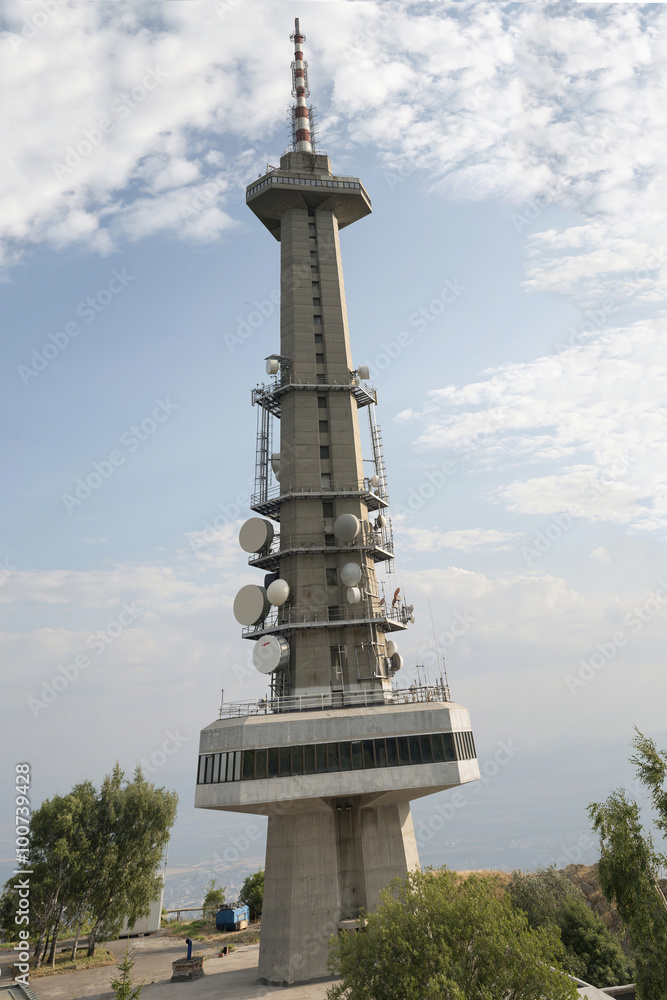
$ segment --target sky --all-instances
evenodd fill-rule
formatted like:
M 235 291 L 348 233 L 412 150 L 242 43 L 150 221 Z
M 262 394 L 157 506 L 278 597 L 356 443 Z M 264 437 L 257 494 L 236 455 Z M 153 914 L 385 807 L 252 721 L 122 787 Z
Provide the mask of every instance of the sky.
M 279 247 L 244 205 L 245 189 L 287 146 L 292 18 L 301 16 L 321 150 L 330 155 L 335 173 L 362 178 L 374 213 L 340 235 L 355 366 L 368 363 L 378 395 L 396 550 L 396 576 L 379 578 L 415 604 L 415 625 L 400 637 L 402 687 L 435 672 L 434 631 L 455 700 L 469 708 L 481 759 L 490 761 L 500 745 L 561 748 L 581 737 L 630 744 L 634 726 L 653 735 L 665 730 L 667 607 L 666 295 L 667 15 L 662 4 L 636 4 L 187 0 L 102 3 L 6 0 L 0 20 L 3 149 L 0 194 L 0 271 L 4 482 L 0 558 L 3 757 L 10 790 L 15 762 L 30 762 L 34 804 L 89 777 L 97 783 L 118 759 L 128 774 L 140 762 L 156 784 L 179 787 L 183 861 L 206 852 L 196 838 L 234 829 L 239 817 L 193 813 L 198 731 L 217 717 L 220 700 L 253 701 L 266 693 L 231 610 L 236 591 L 257 578 L 236 542 L 253 487 L 256 416 L 249 391 L 264 379 L 264 358 L 279 349 Z M 13 805 L 2 814 L 2 860 L 13 855 Z

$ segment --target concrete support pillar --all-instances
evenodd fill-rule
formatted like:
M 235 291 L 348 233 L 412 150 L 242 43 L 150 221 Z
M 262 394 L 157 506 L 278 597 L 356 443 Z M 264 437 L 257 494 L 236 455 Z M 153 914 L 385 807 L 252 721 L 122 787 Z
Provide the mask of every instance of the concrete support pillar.
M 378 904 L 381 889 L 395 876 L 404 877 L 408 870 L 418 867 L 417 849 L 408 802 L 376 807 L 362 804 L 363 797 L 351 797 L 338 800 L 324 807 L 326 811 L 291 812 L 269 817 L 258 977 L 260 982 L 285 984 L 326 978 L 329 974 L 327 965 L 329 937 L 339 932 L 339 921 L 357 919 L 360 908 L 371 910 Z

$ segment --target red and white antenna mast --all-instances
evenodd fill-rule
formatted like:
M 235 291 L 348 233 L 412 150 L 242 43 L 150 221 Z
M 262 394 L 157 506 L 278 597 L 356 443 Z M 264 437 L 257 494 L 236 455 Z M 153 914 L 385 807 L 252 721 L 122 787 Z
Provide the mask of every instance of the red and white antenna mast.
M 299 18 L 295 18 L 295 31 L 290 37 L 294 44 L 294 60 L 291 65 L 292 71 L 292 96 L 296 98 L 296 103 L 293 107 L 294 127 L 294 152 L 312 152 L 309 109 L 306 103 L 306 98 L 309 94 L 307 69 L 308 65 L 303 56 L 303 44 L 306 39 L 300 30 Z

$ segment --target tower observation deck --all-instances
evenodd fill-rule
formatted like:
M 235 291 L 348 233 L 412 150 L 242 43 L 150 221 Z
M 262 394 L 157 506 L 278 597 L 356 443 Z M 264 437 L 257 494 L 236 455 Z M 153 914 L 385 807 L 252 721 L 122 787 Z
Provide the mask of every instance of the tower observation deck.
M 392 569 L 394 552 L 380 430 L 375 419 L 376 396 L 365 369 L 353 366 L 338 231 L 371 213 L 371 202 L 359 178 L 334 175 L 328 156 L 313 150 L 304 41 L 297 18 L 294 34 L 292 149 L 246 189 L 246 204 L 281 245 L 280 351 L 265 358 L 268 381 L 251 392 L 257 415 L 256 483 L 249 517 L 238 540 L 264 578 L 239 590 L 233 607 L 244 637 L 254 642 L 253 661 L 271 687 L 260 703 L 229 704 L 201 734 L 195 805 L 201 808 L 263 814 L 269 817 L 259 967 L 259 980 L 276 984 L 326 978 L 330 935 L 359 927 L 360 909 L 372 910 L 389 880 L 419 865 L 409 801 L 477 778 L 479 773 L 467 709 L 452 702 L 443 677 L 433 686 L 399 688 L 394 679 L 403 664 L 393 637 L 414 622 L 413 609 L 393 586 L 385 600 L 375 575 L 378 562 Z M 371 475 L 365 475 L 359 416 L 365 409 L 369 425 Z

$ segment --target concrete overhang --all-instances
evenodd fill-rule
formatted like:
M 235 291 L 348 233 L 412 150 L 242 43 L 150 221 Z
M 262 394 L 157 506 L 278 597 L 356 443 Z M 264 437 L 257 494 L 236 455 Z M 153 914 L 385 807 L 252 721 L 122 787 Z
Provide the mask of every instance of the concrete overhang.
M 275 170 L 262 176 L 246 189 L 246 204 L 279 242 L 280 238 L 280 219 L 282 214 L 291 209 L 324 209 L 336 213 L 339 230 L 373 212 L 371 202 L 360 180 L 333 176 L 327 178 L 287 175 Z M 353 183 L 359 187 L 344 187 Z
M 353 797 L 361 800 L 361 806 L 380 806 L 405 802 L 448 789 L 479 779 L 478 761 L 474 760 L 361 770 L 201 785 L 196 786 L 195 807 L 223 811 L 242 812 L 265 815 L 281 815 L 287 812 L 330 812 L 342 800 Z

